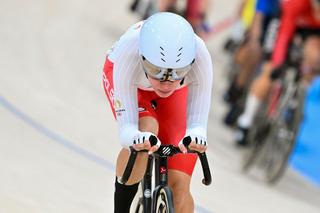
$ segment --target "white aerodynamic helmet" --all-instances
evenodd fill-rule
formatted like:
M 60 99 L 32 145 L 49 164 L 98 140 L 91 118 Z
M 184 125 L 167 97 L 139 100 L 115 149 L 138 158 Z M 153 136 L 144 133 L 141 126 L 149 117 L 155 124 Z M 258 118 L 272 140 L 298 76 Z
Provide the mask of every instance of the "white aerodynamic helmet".
M 196 38 L 193 29 L 189 23 L 182 17 L 173 13 L 165 12 L 161 12 L 153 15 L 144 22 L 140 32 L 139 48 L 140 54 L 149 63 L 163 69 L 178 70 L 181 68 L 185 68 L 194 62 L 196 51 Z

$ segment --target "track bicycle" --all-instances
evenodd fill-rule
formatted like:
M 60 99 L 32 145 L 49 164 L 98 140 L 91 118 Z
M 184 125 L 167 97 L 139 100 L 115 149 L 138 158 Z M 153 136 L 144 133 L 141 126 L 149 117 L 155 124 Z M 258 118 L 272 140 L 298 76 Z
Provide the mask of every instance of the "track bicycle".
M 298 32 L 295 36 L 291 44 L 285 64 L 277 72 L 280 77 L 274 82 L 269 94 L 268 98 L 259 109 L 254 121 L 254 125 L 250 129 L 248 135 L 249 149 L 244 156 L 244 160 L 242 166 L 242 171 L 247 172 L 255 165 L 263 169 L 266 182 L 273 184 L 280 180 L 286 170 L 288 161 L 291 153 L 294 148 L 300 124 L 303 118 L 303 108 L 304 100 L 307 84 L 302 79 L 302 74 L 299 68 L 302 57 L 302 48 L 303 42 L 300 34 Z
M 152 154 L 148 156 L 148 160 L 147 167 L 144 177 L 141 183 L 142 189 L 142 194 L 134 210 L 135 213 L 174 213 L 173 198 L 172 192 L 168 185 L 168 171 L 167 164 L 168 158 L 176 154 L 181 153 L 180 149 L 172 145 L 161 145 L 157 151 Z M 195 152 L 197 151 L 188 150 L 188 153 L 197 153 L 201 162 L 204 177 L 202 181 L 203 185 L 210 185 L 212 180 L 209 166 L 205 152 L 203 153 Z M 122 183 L 126 183 L 129 178 L 135 162 L 136 157 L 138 152 L 144 152 L 148 150 L 137 151 L 130 146 L 130 151 L 131 151 L 128 162 L 121 180 Z M 158 139 L 154 136 L 150 136 L 149 140 L 152 145 L 156 145 Z M 187 137 L 183 141 L 183 143 L 187 148 L 191 141 L 191 137 Z M 152 187 L 153 175 L 153 166 L 155 171 L 154 178 L 154 188 Z
M 300 123 L 303 116 L 303 107 L 305 92 L 305 86 L 300 79 L 299 69 L 291 68 L 285 70 L 285 75 L 274 83 L 270 96 L 265 106 L 261 108 L 255 119 L 255 125 L 250 130 L 248 134 L 248 139 L 250 146 L 250 148 L 243 163 L 242 169 L 246 172 L 254 165 L 258 165 L 264 170 L 267 183 L 276 183 L 284 173 L 287 166 L 287 162 L 294 147 Z

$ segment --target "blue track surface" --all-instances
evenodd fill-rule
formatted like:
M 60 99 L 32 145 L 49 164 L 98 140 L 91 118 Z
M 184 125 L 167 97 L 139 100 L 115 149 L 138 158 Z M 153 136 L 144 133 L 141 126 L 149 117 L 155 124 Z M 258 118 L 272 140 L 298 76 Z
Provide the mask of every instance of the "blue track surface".
M 320 187 L 320 77 L 315 79 L 312 84 L 307 93 L 305 102 L 304 117 L 300 130 L 296 147 L 292 156 L 292 158 L 290 163 L 292 167 L 302 173 L 306 177 Z

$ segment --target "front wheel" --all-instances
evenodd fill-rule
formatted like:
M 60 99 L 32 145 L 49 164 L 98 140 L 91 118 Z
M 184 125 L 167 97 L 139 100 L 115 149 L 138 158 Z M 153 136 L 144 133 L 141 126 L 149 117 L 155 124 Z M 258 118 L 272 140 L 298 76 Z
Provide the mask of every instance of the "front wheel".
M 138 202 L 134 212 L 137 213 L 144 213 L 143 202 L 142 203 L 142 198 L 140 198 Z
M 159 188 L 155 189 L 154 193 L 154 197 L 153 202 L 154 200 L 153 207 L 153 212 L 156 213 L 174 213 L 173 203 L 173 199 L 171 190 L 167 186 L 163 187 L 160 186 Z
M 303 111 L 304 91 L 303 87 L 298 89 L 296 96 L 291 101 L 296 104 L 290 107 L 290 105 L 286 106 L 282 111 L 281 116 L 275 121 L 269 136 L 268 139 L 267 154 L 265 158 L 267 162 L 266 173 L 266 181 L 272 184 L 276 183 L 281 177 L 284 173 L 287 166 L 288 160 L 291 154 L 294 147 L 300 124 L 303 117 Z

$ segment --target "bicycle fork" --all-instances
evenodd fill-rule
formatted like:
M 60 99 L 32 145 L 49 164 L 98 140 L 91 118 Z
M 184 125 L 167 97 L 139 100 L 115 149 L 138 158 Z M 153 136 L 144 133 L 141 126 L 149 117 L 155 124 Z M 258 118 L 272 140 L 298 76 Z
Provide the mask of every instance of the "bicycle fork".
M 142 202 L 144 207 L 144 212 L 147 213 L 151 213 L 152 205 L 152 184 L 152 178 L 153 160 L 153 156 L 150 155 L 148 158 L 148 161 L 145 175 L 144 177 L 142 186 L 143 196 Z
M 152 183 L 153 163 L 153 159 L 155 162 L 155 185 L 158 186 L 166 186 L 168 182 L 167 159 L 166 157 L 154 157 L 150 155 L 148 158 L 148 160 L 146 172 L 144 177 L 142 186 L 143 196 L 142 203 L 144 208 L 144 212 L 147 213 L 151 213 L 152 211 L 152 200 Z

